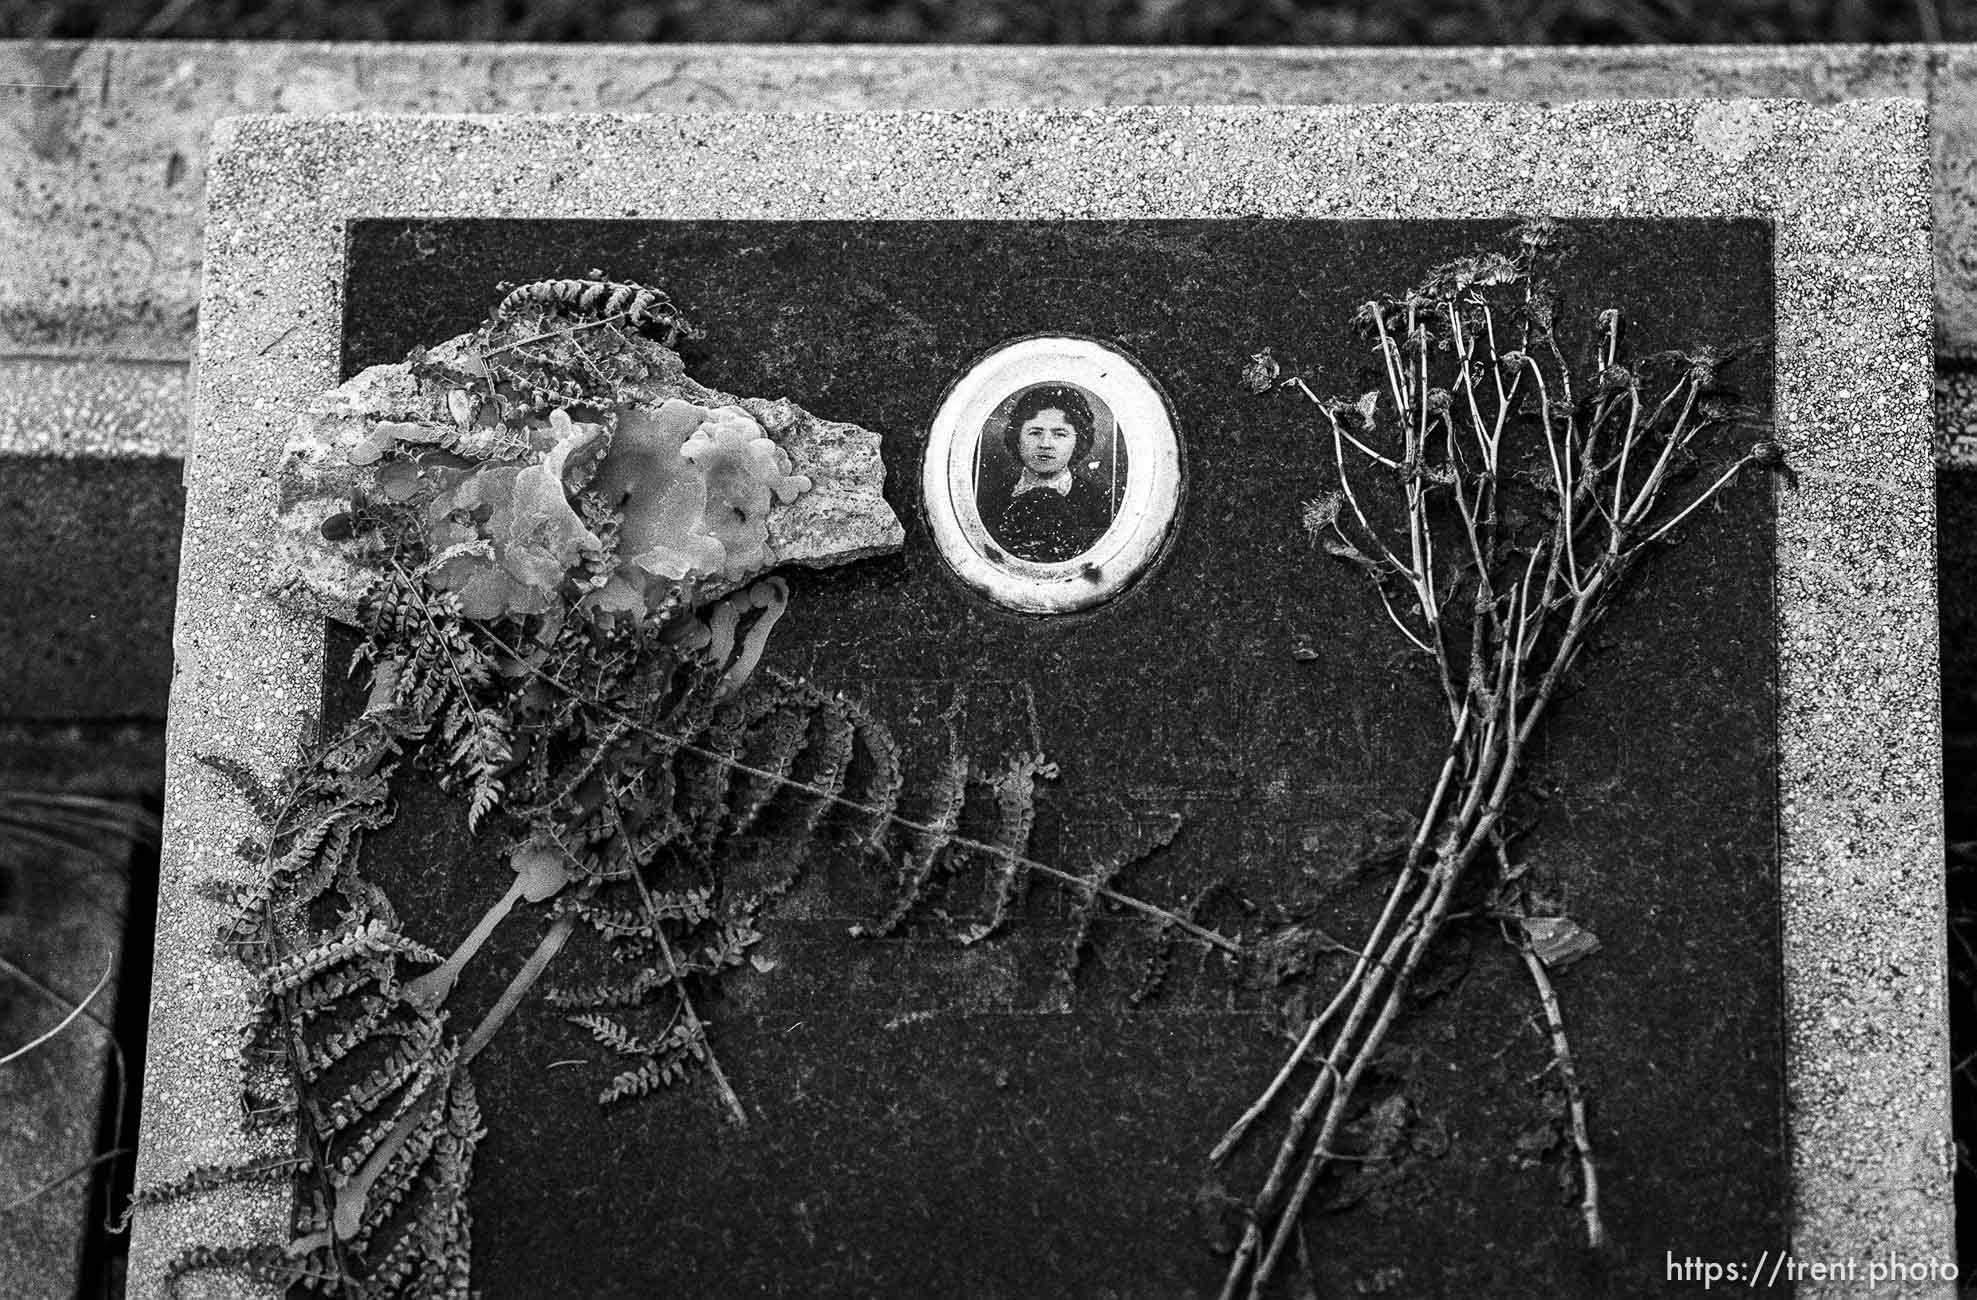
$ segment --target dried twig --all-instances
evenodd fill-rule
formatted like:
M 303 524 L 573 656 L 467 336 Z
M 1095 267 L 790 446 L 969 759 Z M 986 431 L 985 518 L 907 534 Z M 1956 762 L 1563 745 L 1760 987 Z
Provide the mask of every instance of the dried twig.
M 82 854 L 108 861 L 106 839 L 123 847 L 130 844 L 156 844 L 158 836 L 158 816 L 128 800 L 92 795 L 9 789 L 0 791 L 0 845 Z
M 553 922 L 528 960 L 512 979 L 495 1005 L 485 1016 L 460 1052 L 460 1064 L 469 1063 L 487 1044 L 561 949 L 574 929 L 578 919 L 575 914 L 565 914 Z
M 89 1006 L 107 987 L 115 968 L 114 957 L 106 963 L 102 975 L 84 999 L 70 1010 L 59 1023 L 27 1043 L 4 1056 L 0 1056 L 0 1067 L 8 1065 L 24 1057 L 37 1048 L 57 1037 L 78 1019 L 85 1015 Z
M 45 1196 L 50 1195 L 78 1177 L 90 1172 L 100 1165 L 134 1153 L 134 1149 L 119 1146 L 84 1161 L 65 1173 L 43 1183 L 0 1208 L 0 1215 L 15 1213 Z
M 668 976 L 680 998 L 680 1010 L 690 1027 L 700 1040 L 706 1053 L 706 1065 L 725 1106 L 738 1127 L 746 1128 L 749 1122 L 746 1112 L 720 1065 L 707 1038 L 704 1025 L 688 997 L 684 982 L 684 974 L 663 928 L 657 924 L 657 911 L 640 873 L 634 872 L 634 878 L 643 897 L 649 914 L 654 917 L 653 932 L 666 966 Z
M 1752 467 L 1777 463 L 1775 446 L 1755 446 L 1699 489 L 1678 492 L 1700 436 L 1728 419 L 1704 398 L 1722 358 L 1708 348 L 1680 358 L 1674 374 L 1645 397 L 1643 374 L 1620 364 L 1618 312 L 1601 313 L 1598 370 L 1581 394 L 1548 325 L 1552 308 L 1537 274 L 1550 233 L 1537 223 L 1514 258 L 1483 255 L 1436 270 L 1426 284 L 1399 298 L 1367 303 L 1358 316 L 1382 360 L 1385 385 L 1353 402 L 1321 400 L 1302 379 L 1284 381 L 1317 405 L 1328 430 L 1337 490 L 1305 507 L 1312 539 L 1369 574 L 1388 618 L 1433 663 L 1451 724 L 1451 749 L 1384 907 L 1332 1001 L 1305 1029 L 1288 1063 L 1210 1154 L 1223 1161 L 1267 1111 L 1302 1063 L 1317 1061 L 1317 1073 L 1288 1120 L 1220 1294 L 1259 1298 L 1299 1231 L 1299 1217 L 1356 1102 L 1357 1090 L 1405 1002 L 1411 980 L 1448 922 L 1457 888 L 1481 857 L 1501 847 L 1501 822 L 1529 743 L 1635 562 Z M 1582 1098 L 1553 1000 L 1548 1002 L 1586 1184 L 1588 1235 L 1603 1240 Z M 1521 440 L 1534 457 L 1525 471 L 1506 458 Z M 1514 322 L 1516 348 L 1499 346 L 1500 317 Z M 1512 508 L 1531 523 L 1511 526 Z
M 1600 1211 L 1597 1173 L 1588 1132 L 1585 1102 L 1556 995 L 1543 963 L 1528 945 L 1522 945 L 1520 953 L 1537 989 L 1550 1030 L 1554 1059 L 1567 1093 L 1573 1141 L 1581 1169 L 1581 1208 L 1590 1248 L 1599 1249 L 1605 1244 L 1605 1233 Z
M 571 336 L 582 331 L 593 329 L 625 319 L 629 316 L 630 312 L 621 312 L 581 323 L 566 328 L 548 331 L 509 343 L 481 354 L 482 361 L 523 347 L 558 338 Z

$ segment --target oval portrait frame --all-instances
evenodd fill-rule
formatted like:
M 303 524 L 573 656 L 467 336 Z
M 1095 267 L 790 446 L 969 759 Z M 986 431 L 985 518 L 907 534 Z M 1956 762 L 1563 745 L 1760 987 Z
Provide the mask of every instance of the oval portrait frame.
M 1057 614 L 1087 609 L 1112 599 L 1152 566 L 1178 519 L 1182 486 L 1182 444 L 1169 402 L 1154 378 L 1131 356 L 1098 340 L 1070 335 L 1039 335 L 1007 342 L 978 357 L 950 388 L 933 419 L 922 468 L 922 504 L 937 550 L 962 581 L 1004 607 L 1026 613 Z M 1009 554 L 995 541 L 980 513 L 976 480 L 979 445 L 991 417 L 1008 398 L 1022 390 L 1053 381 L 1085 389 L 1109 406 L 1117 436 L 1126 446 L 1126 485 L 1110 524 L 1090 548 L 1064 561 L 1040 562 Z

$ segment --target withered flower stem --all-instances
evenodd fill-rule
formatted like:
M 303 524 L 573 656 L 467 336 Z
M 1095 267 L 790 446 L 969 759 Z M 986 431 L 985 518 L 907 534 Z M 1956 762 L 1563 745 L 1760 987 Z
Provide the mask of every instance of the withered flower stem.
M 1412 979 L 1449 921 L 1457 888 L 1480 859 L 1503 851 L 1500 824 L 1521 774 L 1523 757 L 1556 694 L 1638 560 L 1736 482 L 1744 469 L 1778 459 L 1770 444 L 1754 447 L 1700 488 L 1680 489 L 1698 436 L 1722 423 L 1697 409 L 1710 374 L 1692 365 L 1656 400 L 1642 401 L 1640 374 L 1621 363 L 1619 312 L 1600 314 L 1596 372 L 1581 407 L 1534 278 L 1529 248 L 1517 265 L 1523 285 L 1514 347 L 1499 347 L 1498 306 L 1476 280 L 1448 276 L 1405 298 L 1362 308 L 1383 363 L 1385 386 L 1354 404 L 1320 399 L 1301 378 L 1281 381 L 1315 403 L 1329 432 L 1338 506 L 1306 514 L 1332 554 L 1358 564 L 1374 583 L 1386 614 L 1414 649 L 1433 660 L 1451 720 L 1449 750 L 1401 870 L 1348 975 L 1300 1035 L 1288 1061 L 1211 1152 L 1211 1163 L 1223 1162 L 1273 1109 L 1301 1067 L 1317 1067 L 1286 1125 L 1219 1294 L 1259 1300 L 1300 1230 L 1298 1221 L 1319 1176 L 1340 1158 L 1333 1144 L 1358 1103 L 1358 1088 L 1405 1004 Z M 1536 954 L 1521 948 L 1550 1029 L 1556 1067 L 1565 1083 L 1588 1242 L 1605 1242 L 1586 1109 L 1555 992 Z M 1506 442 L 1530 424 L 1536 471 L 1506 472 Z M 1514 490 L 1539 520 L 1512 527 L 1505 500 Z M 1454 541 L 1460 561 L 1436 554 Z

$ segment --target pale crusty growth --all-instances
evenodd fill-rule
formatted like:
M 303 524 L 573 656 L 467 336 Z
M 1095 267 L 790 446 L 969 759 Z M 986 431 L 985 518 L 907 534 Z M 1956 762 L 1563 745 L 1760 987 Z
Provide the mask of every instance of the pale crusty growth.
M 445 555 L 441 584 L 459 593 L 469 617 L 544 610 L 555 588 L 601 541 L 570 506 L 572 492 L 594 490 L 625 515 L 617 543 L 618 568 L 589 595 L 590 607 L 640 617 L 679 584 L 689 605 L 734 590 L 775 565 L 830 566 L 898 549 L 904 534 L 883 498 L 878 433 L 816 417 L 790 401 L 738 398 L 706 389 L 687 377 L 676 353 L 654 341 L 633 338 L 646 374 L 599 423 L 553 407 L 544 417 L 508 426 L 474 390 L 429 377 L 432 370 L 486 377 L 488 366 L 463 335 L 424 353 L 421 361 L 375 366 L 302 404 L 278 470 L 278 535 L 270 585 L 330 617 L 354 622 L 357 601 L 379 571 L 352 510 L 366 500 L 424 504 Z M 488 517 L 479 528 L 458 521 L 478 510 Z

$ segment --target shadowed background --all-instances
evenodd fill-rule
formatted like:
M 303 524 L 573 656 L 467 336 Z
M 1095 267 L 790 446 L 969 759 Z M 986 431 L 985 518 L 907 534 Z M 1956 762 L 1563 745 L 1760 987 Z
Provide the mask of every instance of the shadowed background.
M 413 6 L 328 0 L 165 0 L 161 3 L 102 0 L 37 4 L 11 0 L 0 11 L 0 37 L 192 37 L 354 40 L 649 41 L 781 42 L 785 41 L 1248 44 L 1373 44 L 1784 43 L 1964 40 L 1977 33 L 1977 15 L 1967 6 L 1933 0 L 1766 0 L 1752 4 L 1696 0 L 1364 0 L 1322 5 L 1286 0 L 1005 0 L 990 4 L 953 5 L 931 0 L 667 0 L 598 5 L 588 0 L 450 0 Z

